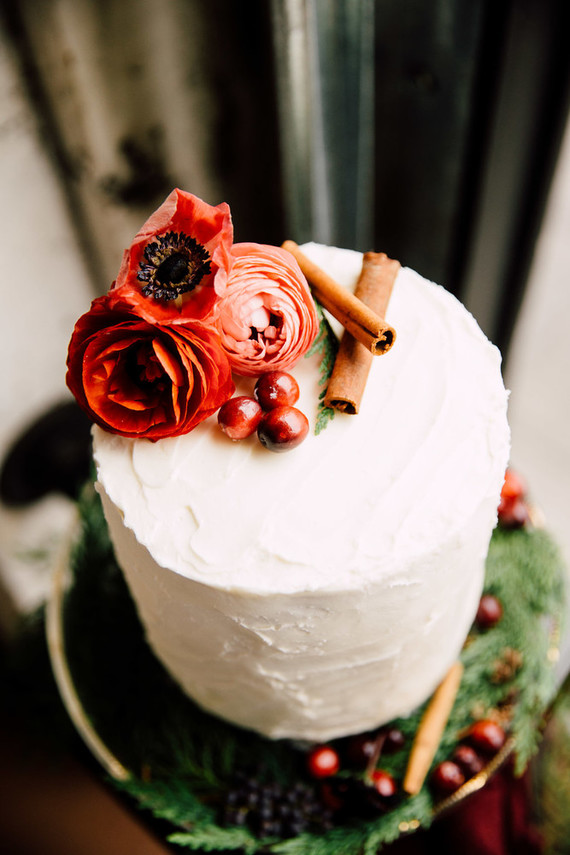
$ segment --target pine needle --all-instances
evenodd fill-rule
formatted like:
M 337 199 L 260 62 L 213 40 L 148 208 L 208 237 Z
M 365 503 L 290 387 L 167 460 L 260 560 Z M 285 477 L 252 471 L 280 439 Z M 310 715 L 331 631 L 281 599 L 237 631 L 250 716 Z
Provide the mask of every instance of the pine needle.
M 332 373 L 339 345 L 338 340 L 327 318 L 321 305 L 315 300 L 318 316 L 320 320 L 319 332 L 313 344 L 307 353 L 307 357 L 317 354 L 321 354 L 321 359 L 319 375 L 319 385 L 321 389 L 317 411 L 317 415 L 314 434 L 318 435 L 329 423 L 334 418 L 335 409 L 325 406 L 324 400 L 328 383 Z

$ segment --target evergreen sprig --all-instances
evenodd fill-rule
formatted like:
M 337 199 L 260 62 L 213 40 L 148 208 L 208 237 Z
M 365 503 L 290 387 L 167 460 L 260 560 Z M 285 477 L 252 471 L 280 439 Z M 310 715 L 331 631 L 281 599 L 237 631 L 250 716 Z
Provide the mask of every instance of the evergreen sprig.
M 81 501 L 82 534 L 73 554 L 74 583 L 67 599 L 65 617 L 67 658 L 80 697 L 105 745 L 134 773 L 129 780 L 116 784 L 143 808 L 174 826 L 168 841 L 182 848 L 206 851 L 270 852 L 283 855 L 374 855 L 381 845 L 399 837 L 401 822 L 428 827 L 433 818 L 434 800 L 427 784 L 416 797 L 401 800 L 397 806 L 374 821 L 355 820 L 322 834 L 305 833 L 286 840 L 256 839 L 247 827 L 224 828 L 219 825 L 219 807 L 236 771 L 264 768 L 266 774 L 287 787 L 297 781 L 304 755 L 286 740 L 271 741 L 206 714 L 183 694 L 150 652 L 123 577 L 115 562 L 97 495 L 89 489 Z M 510 730 L 516 741 L 517 769 L 521 772 L 536 749 L 542 718 L 556 691 L 556 675 L 548 660 L 548 651 L 555 642 L 563 607 L 563 570 L 558 552 L 545 531 L 514 531 L 495 531 L 487 560 L 486 589 L 502 600 L 504 611 L 502 620 L 490 630 L 472 629 L 462 655 L 465 671 L 456 702 L 433 763 L 449 758 L 457 742 L 457 735 L 476 718 L 500 709 L 507 699 L 515 698 Z M 504 684 L 492 680 L 493 664 L 508 647 L 522 653 L 522 667 Z M 382 757 L 382 766 L 398 781 L 402 781 L 409 753 L 405 750 Z M 410 746 L 424 708 L 420 708 L 411 715 L 394 722 Z
M 540 802 L 535 805 L 537 822 L 544 845 L 544 855 L 568 855 L 570 836 L 570 777 L 567 772 L 570 767 L 570 678 L 567 678 L 558 696 L 547 728 L 543 745 L 534 767 L 534 779 L 536 792 L 540 793 Z
M 338 339 L 320 304 L 316 300 L 315 302 L 320 323 L 317 337 L 306 355 L 307 357 L 317 354 L 321 354 L 321 360 L 319 374 L 319 385 L 321 389 L 319 397 L 315 430 L 317 436 L 328 424 L 334 418 L 335 410 L 325 405 L 324 400 L 328 383 L 330 379 L 339 345 Z

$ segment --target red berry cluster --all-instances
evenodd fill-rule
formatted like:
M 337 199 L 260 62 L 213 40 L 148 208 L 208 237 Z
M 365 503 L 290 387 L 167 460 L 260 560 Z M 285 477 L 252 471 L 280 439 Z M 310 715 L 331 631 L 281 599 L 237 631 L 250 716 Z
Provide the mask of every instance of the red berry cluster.
M 218 423 L 225 434 L 232 440 L 242 440 L 253 434 L 256 430 L 260 442 L 268 449 L 275 452 L 284 452 L 297 447 L 306 437 L 310 426 L 305 415 L 292 405 L 297 402 L 299 395 L 299 387 L 292 375 L 282 371 L 271 371 L 261 376 L 256 383 L 253 396 L 236 396 L 225 403 L 218 412 Z
M 461 787 L 466 781 L 482 771 L 487 761 L 503 747 L 506 739 L 506 735 L 502 727 L 490 719 L 483 719 L 474 723 L 470 728 L 463 742 L 457 746 L 451 758 L 442 762 L 436 766 L 432 773 L 431 784 L 434 790 L 441 796 L 450 795 Z
M 357 735 L 341 741 L 337 748 L 330 745 L 321 745 L 314 748 L 307 754 L 307 769 L 311 777 L 321 781 L 323 788 L 323 798 L 336 813 L 350 815 L 376 815 L 392 806 L 398 794 L 398 787 L 393 777 L 385 769 L 375 768 L 381 753 L 393 753 L 403 747 L 405 743 L 404 735 L 395 728 L 384 728 L 376 732 Z M 343 766 L 363 772 L 356 777 L 335 776 Z
M 503 486 L 501 492 L 501 497 L 498 509 L 498 517 L 499 523 L 503 528 L 512 529 L 521 528 L 529 522 L 529 513 L 526 498 L 527 490 L 526 485 L 522 478 L 513 470 L 509 468 L 506 472 Z

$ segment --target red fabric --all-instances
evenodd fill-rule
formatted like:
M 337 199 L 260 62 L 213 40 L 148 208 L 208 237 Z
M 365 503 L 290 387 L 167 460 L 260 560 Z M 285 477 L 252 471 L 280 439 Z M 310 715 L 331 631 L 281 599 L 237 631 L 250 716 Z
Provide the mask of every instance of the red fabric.
M 532 823 L 528 775 L 518 778 L 513 775 L 512 768 L 508 765 L 498 772 L 484 788 L 439 817 L 428 830 L 405 836 L 383 849 L 381 855 L 480 855 L 541 855 L 543 848 L 540 835 Z

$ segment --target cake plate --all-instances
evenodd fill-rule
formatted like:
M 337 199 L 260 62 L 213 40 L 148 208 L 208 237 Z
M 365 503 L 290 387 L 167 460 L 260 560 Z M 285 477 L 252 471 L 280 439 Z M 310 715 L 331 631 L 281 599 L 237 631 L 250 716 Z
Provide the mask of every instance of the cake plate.
M 501 716 L 510 734 L 500 751 L 487 761 L 483 769 L 447 798 L 440 798 L 426 784 L 417 796 L 401 798 L 397 805 L 376 819 L 337 826 L 323 834 L 302 833 L 297 851 L 294 840 L 256 839 L 248 828 L 226 828 L 219 823 L 219 793 L 228 789 L 234 770 L 243 768 L 251 757 L 286 783 L 299 776 L 299 750 L 284 740 L 274 743 L 209 716 L 184 696 L 149 650 L 125 584 L 115 562 L 96 495 L 91 493 L 82 502 L 78 523 L 61 552 L 54 574 L 46 621 L 48 647 L 56 682 L 71 720 L 95 758 L 120 790 L 128 794 L 155 816 L 173 823 L 168 841 L 191 849 L 298 852 L 370 851 L 400 835 L 427 827 L 435 817 L 479 791 L 512 753 L 521 772 L 535 749 L 544 716 L 558 685 L 553 665 L 557 662 L 563 599 L 563 569 L 553 544 L 544 533 L 533 531 L 497 535 L 489 553 L 487 589 L 517 601 L 505 611 L 511 622 L 484 633 L 473 630 L 463 651 L 465 673 L 458 698 L 434 762 L 448 758 L 475 717 Z M 408 751 L 422 711 L 395 723 L 405 733 Z M 505 677 L 505 670 L 514 650 L 524 647 L 525 637 L 533 640 L 522 652 L 523 664 Z M 402 780 L 406 757 L 386 758 L 395 779 Z M 520 573 L 525 575 L 525 597 L 521 597 Z
M 95 758 L 111 778 L 117 781 L 127 781 L 132 775 L 107 747 L 94 728 L 78 694 L 67 660 L 65 644 L 64 613 L 64 603 L 66 594 L 72 583 L 72 575 L 70 569 L 70 555 L 73 538 L 78 526 L 76 519 L 73 534 L 68 537 L 58 555 L 52 577 L 52 582 L 46 608 L 46 634 L 49 656 L 56 684 L 67 712 L 77 731 Z

